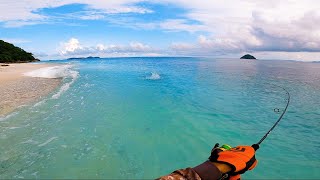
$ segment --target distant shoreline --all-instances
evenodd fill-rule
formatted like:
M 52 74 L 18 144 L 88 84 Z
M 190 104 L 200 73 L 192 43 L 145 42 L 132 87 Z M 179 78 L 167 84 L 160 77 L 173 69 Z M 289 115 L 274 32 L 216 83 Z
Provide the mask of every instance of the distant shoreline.
M 20 106 L 35 102 L 46 96 L 60 86 L 61 82 L 61 78 L 51 79 L 47 78 L 29 77 L 22 75 L 27 72 L 28 72 L 42 68 L 54 66 L 56 65 L 41 64 L 19 63 L 0 63 L 0 99 L 0 117 L 7 115 L 12 112 Z M 1 66 L 7 64 L 10 66 Z

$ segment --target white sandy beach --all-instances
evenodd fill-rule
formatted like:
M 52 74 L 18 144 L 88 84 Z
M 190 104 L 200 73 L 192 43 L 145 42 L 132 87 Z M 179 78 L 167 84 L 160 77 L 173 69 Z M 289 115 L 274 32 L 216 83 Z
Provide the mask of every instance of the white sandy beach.
M 0 116 L 6 115 L 13 111 L 18 107 L 22 105 L 28 104 L 36 101 L 47 95 L 54 90 L 59 86 L 61 82 L 61 78 L 46 78 L 32 77 L 24 76 L 24 72 L 25 73 L 42 68 L 47 67 L 53 66 L 54 65 L 40 64 L 30 64 L 26 63 L 16 64 L 9 64 L 9 66 L 1 66 L 4 65 L 0 63 L 0 90 L 1 94 L 0 103 Z

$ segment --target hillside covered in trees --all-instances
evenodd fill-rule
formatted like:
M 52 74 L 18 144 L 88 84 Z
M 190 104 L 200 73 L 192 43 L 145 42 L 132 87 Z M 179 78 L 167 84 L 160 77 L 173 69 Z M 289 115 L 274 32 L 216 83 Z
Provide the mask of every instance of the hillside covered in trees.
M 0 40 L 0 63 L 8 63 L 23 62 L 27 62 L 40 61 L 33 57 L 32 53 L 27 52 L 20 48 L 13 45 L 2 40 Z

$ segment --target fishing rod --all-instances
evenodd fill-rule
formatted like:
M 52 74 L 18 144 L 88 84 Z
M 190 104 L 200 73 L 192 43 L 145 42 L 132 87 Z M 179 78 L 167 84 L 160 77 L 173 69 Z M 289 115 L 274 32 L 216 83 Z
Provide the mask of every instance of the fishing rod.
M 245 148 L 239 149 L 242 147 L 240 146 L 233 148 L 229 145 L 225 144 L 220 147 L 219 148 L 219 143 L 216 143 L 211 152 L 209 159 L 212 162 L 224 162 L 230 165 L 231 164 L 234 170 L 230 171 L 229 165 L 227 168 L 223 168 L 223 171 L 226 172 L 222 177 L 218 178 L 219 180 L 223 180 L 228 178 L 230 175 L 230 179 L 240 179 L 240 174 L 241 174 L 248 170 L 253 169 L 256 165 L 257 162 L 255 158 L 255 152 L 253 152 L 249 151 L 245 152 Z M 290 102 L 290 93 L 283 87 L 277 85 L 271 84 L 271 85 L 279 87 L 284 90 L 287 96 L 286 101 L 286 105 L 284 109 L 278 119 L 273 125 L 259 141 L 251 146 L 255 151 L 259 149 L 260 144 L 265 140 L 272 131 L 279 123 L 282 119 L 287 110 L 288 107 Z M 233 156 L 227 153 L 226 155 L 222 157 L 218 160 L 220 151 L 221 152 L 226 151 L 228 150 L 232 150 L 237 153 L 241 152 L 246 154 L 246 158 L 250 157 L 246 163 L 246 167 L 243 169 L 235 173 L 236 168 L 235 164 L 239 163 L 240 160 L 235 161 L 235 163 L 232 162 L 232 158 Z M 280 109 L 276 108 L 275 107 L 274 112 L 279 113 L 280 113 Z M 239 153 L 235 158 L 239 156 L 240 157 Z M 246 146 L 241 146 L 244 147 Z
M 278 119 L 274 124 L 259 141 L 251 146 L 255 151 L 259 149 L 260 144 L 265 140 L 272 131 L 279 123 L 282 119 L 287 110 L 288 107 L 290 102 L 290 93 L 283 87 L 277 85 L 271 84 L 271 85 L 279 87 L 285 91 L 287 96 L 286 101 L 286 105 L 284 109 Z M 225 144 L 220 147 L 219 148 L 219 143 L 216 143 L 214 147 L 211 152 L 211 154 L 209 158 L 209 160 L 213 162 L 217 162 L 219 156 L 219 152 L 229 150 L 233 149 L 232 148 L 232 147 L 226 144 Z M 254 168 L 257 161 L 256 161 L 255 157 L 255 153 L 253 151 L 253 154 L 249 152 L 246 152 L 249 154 L 249 158 L 251 154 L 252 155 L 251 159 L 247 162 L 246 163 L 246 167 L 245 169 L 238 172 L 238 174 L 235 174 L 232 179 L 240 179 L 240 174 L 241 174 L 253 167 Z M 222 177 L 219 178 L 219 180 L 222 180 L 227 178 L 231 175 L 229 173 L 225 173 Z M 230 158 L 227 154 L 226 162 L 231 163 Z M 277 113 L 281 111 L 277 108 L 276 107 L 273 111 Z M 230 171 L 229 170 L 227 167 L 226 172 Z M 235 148 L 236 151 L 239 151 L 239 149 Z M 223 162 L 225 162 L 226 161 L 221 161 Z M 221 159 L 219 160 L 220 162 L 221 160 Z
M 288 91 L 283 87 L 277 85 L 271 84 L 271 85 L 279 87 L 285 91 L 287 96 L 286 101 L 287 99 L 286 105 L 283 111 L 276 122 L 274 124 L 267 132 L 259 141 L 259 142 L 256 143 L 251 146 L 256 150 L 258 150 L 260 145 L 268 136 L 271 132 L 278 124 L 282 119 L 287 110 L 288 107 L 290 102 L 290 95 L 289 91 Z M 222 146 L 223 149 L 227 149 L 227 150 L 231 149 L 231 146 L 230 146 L 226 144 Z M 275 112 L 279 112 L 281 111 L 277 108 L 275 108 L 274 110 Z M 216 143 L 214 147 L 215 148 L 219 147 L 219 143 Z
M 287 97 L 286 100 L 287 100 L 285 108 L 281 114 L 278 119 L 265 135 L 262 137 L 258 143 L 252 145 L 252 146 L 255 150 L 259 149 L 260 144 L 266 139 L 271 132 L 278 124 L 282 119 L 287 110 L 288 107 L 290 102 L 290 93 L 283 87 L 277 85 L 273 85 L 281 88 L 286 92 Z M 277 109 L 278 111 L 276 112 L 279 112 L 279 109 Z M 274 110 L 275 112 L 275 109 Z

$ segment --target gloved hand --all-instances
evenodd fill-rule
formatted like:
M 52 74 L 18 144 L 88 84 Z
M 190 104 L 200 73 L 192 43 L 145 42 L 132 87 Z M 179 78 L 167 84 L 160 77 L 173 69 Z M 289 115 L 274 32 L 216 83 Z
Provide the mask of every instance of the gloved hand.
M 228 176 L 240 178 L 239 174 L 242 174 L 248 170 L 252 170 L 257 164 L 257 160 L 255 158 L 255 150 L 259 148 L 258 145 L 248 146 L 238 146 L 233 148 L 229 148 L 228 146 L 217 147 L 220 145 L 216 144 L 216 146 L 212 149 L 210 158 L 208 159 L 212 162 L 214 162 L 226 164 L 231 167 L 231 171 L 226 173 Z

